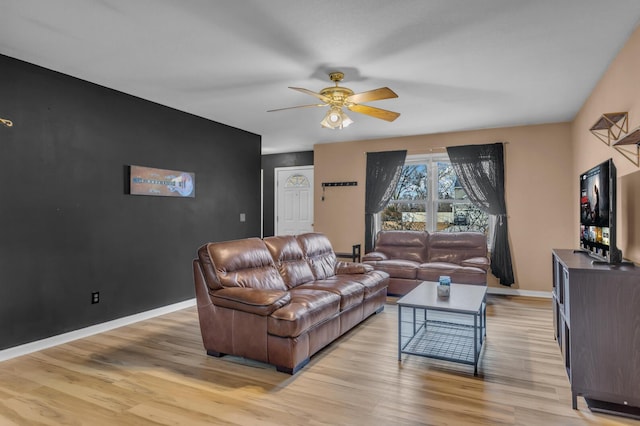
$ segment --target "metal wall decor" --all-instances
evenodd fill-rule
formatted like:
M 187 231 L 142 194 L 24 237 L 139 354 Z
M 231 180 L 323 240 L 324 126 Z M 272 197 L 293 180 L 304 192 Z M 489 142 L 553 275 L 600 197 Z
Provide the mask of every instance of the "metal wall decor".
M 614 148 L 629 160 L 637 166 L 640 166 L 640 126 L 623 137 L 613 144 Z M 630 146 L 635 145 L 635 151 L 633 147 Z
M 607 145 L 612 147 L 635 165 L 640 167 L 640 127 L 628 133 L 628 112 L 614 112 L 612 113 L 604 113 L 594 124 L 589 130 L 600 140 Z M 635 145 L 635 149 L 629 146 Z
M 628 130 L 628 112 L 615 112 L 613 113 L 604 113 L 589 130 L 599 139 L 605 144 L 610 146 L 612 141 L 618 140 L 623 131 L 625 134 Z

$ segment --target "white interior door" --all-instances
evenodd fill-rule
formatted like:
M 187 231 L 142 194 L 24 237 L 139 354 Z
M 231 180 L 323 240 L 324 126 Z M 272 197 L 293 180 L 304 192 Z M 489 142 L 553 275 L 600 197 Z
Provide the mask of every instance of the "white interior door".
M 313 166 L 301 166 L 297 167 L 275 168 L 275 235 L 298 235 L 304 233 L 313 231 Z

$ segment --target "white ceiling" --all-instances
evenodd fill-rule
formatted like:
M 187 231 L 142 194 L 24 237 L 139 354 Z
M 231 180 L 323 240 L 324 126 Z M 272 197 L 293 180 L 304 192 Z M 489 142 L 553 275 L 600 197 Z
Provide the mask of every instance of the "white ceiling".
M 262 135 L 263 154 L 312 150 L 313 144 L 564 121 L 571 120 L 640 20 L 640 0 L 629 0 L 179 0 L 0 0 L 0 53 L 254 133 Z M 317 91 L 332 85 L 327 73 L 338 69 L 346 74 L 342 84 L 358 93 L 388 85 L 400 98 L 373 102 L 369 105 L 402 113 L 391 123 L 348 111 L 355 123 L 343 131 L 320 128 L 325 108 L 304 108 L 270 113 L 266 110 L 315 103 L 317 99 L 286 87 L 295 86 Z

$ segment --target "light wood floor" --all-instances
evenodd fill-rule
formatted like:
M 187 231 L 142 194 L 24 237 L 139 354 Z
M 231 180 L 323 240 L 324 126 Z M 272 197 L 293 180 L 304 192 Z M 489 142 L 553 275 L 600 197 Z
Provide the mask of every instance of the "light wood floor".
M 195 307 L 0 363 L 0 425 L 199 425 L 209 424 L 258 425 L 573 425 L 640 425 L 638 421 L 589 412 L 582 397 L 577 410 L 571 409 L 569 384 L 553 334 L 550 300 L 490 295 L 488 309 L 488 335 L 481 357 L 478 377 L 473 377 L 473 367 L 413 356 L 404 356 L 402 362 L 397 361 L 397 307 L 390 297 L 383 313 L 375 315 L 312 358 L 311 363 L 294 376 L 279 373 L 270 366 L 233 357 L 214 358 L 204 355 Z

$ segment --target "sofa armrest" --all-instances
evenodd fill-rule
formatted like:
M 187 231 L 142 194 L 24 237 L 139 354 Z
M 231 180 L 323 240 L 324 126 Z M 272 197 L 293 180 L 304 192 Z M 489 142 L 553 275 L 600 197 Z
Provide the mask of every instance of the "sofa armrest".
M 337 261 L 335 269 L 335 275 L 342 274 L 362 274 L 373 271 L 373 267 L 370 265 L 366 265 L 361 263 L 351 262 Z
M 388 260 L 388 258 L 384 253 L 380 252 L 377 252 L 373 251 L 375 252 L 370 252 L 364 255 L 363 259 L 362 260 L 364 261 L 375 261 Z
M 489 259 L 486 257 L 473 257 L 475 258 L 466 259 L 461 262 L 461 265 L 464 266 L 475 267 L 480 268 L 486 271 L 489 269 L 490 263 Z
M 263 316 L 267 316 L 281 307 L 289 303 L 290 299 L 290 295 L 288 291 L 237 287 L 229 287 L 211 293 L 211 297 L 213 305 L 255 314 Z

